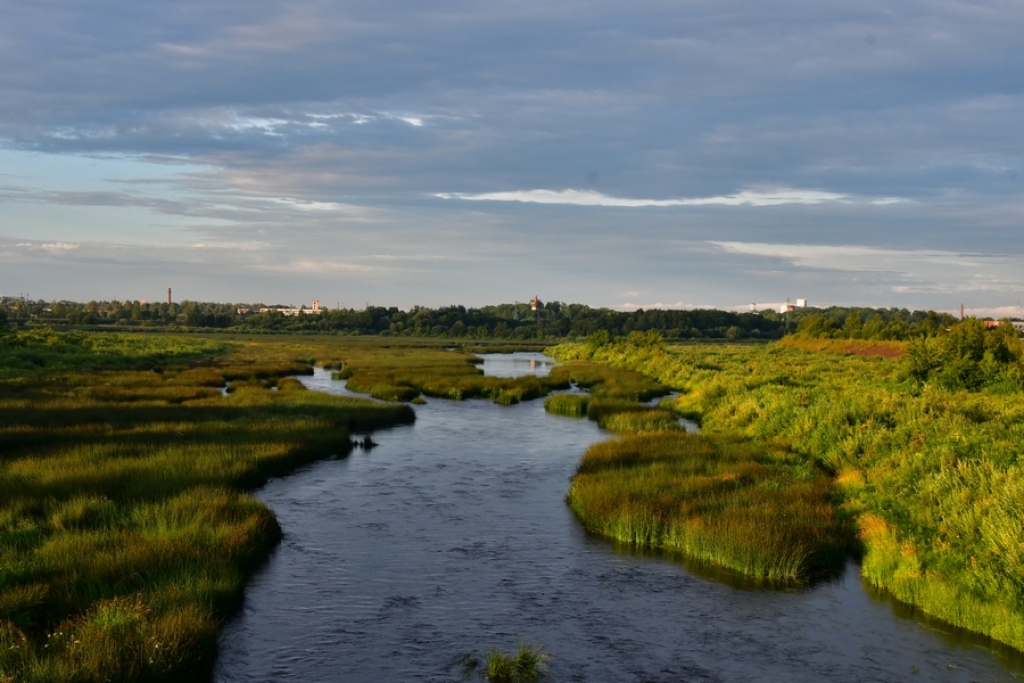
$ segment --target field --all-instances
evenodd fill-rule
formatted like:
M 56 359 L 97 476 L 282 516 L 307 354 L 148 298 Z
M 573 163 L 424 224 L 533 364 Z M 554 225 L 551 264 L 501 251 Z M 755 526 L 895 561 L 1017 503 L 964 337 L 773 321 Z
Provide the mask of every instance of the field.
M 981 344 L 976 364 L 961 362 L 954 373 L 942 368 L 922 377 L 913 358 L 942 340 L 908 347 L 907 354 L 892 351 L 897 345 L 872 342 L 810 342 L 798 340 L 761 346 L 636 344 L 627 342 L 563 344 L 553 351 L 561 360 L 589 360 L 644 373 L 683 393 L 675 402 L 676 412 L 699 421 L 706 437 L 743 441 L 756 462 L 800 468 L 811 478 L 829 478 L 838 515 L 856 525 L 863 575 L 878 587 L 940 619 L 1024 650 L 1024 476 L 1020 443 L 1024 443 L 1024 403 L 1019 388 L 1019 354 L 999 365 Z M 765 509 L 789 503 L 769 498 Z M 956 388 L 965 379 L 980 390 Z M 620 492 L 632 486 L 623 478 Z M 585 460 L 580 477 L 588 472 Z
M 281 536 L 272 512 L 244 492 L 313 459 L 346 455 L 352 447 L 349 435 L 415 419 L 408 406 L 334 397 L 307 391 L 288 375 L 310 372 L 308 349 L 268 341 L 228 344 L 188 338 L 165 339 L 132 335 L 57 335 L 43 331 L 0 338 L 0 627 L 0 681 L 165 681 L 204 680 L 212 667 L 219 624 L 240 602 L 246 574 L 263 560 Z

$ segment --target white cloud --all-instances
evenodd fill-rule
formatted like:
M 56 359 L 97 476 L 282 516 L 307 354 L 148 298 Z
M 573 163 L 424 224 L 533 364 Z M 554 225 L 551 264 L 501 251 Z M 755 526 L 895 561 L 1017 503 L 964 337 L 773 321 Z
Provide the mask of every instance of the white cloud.
M 981 318 L 986 318 L 1001 319 L 1005 318 L 1018 319 L 1024 319 L 1024 308 L 1019 304 L 1015 305 L 992 307 L 969 307 L 965 308 L 965 315 Z M 959 310 L 947 312 L 958 314 Z
M 628 312 L 640 309 L 647 310 L 655 309 L 676 310 L 713 309 L 718 307 L 706 304 L 696 304 L 680 301 L 673 303 L 664 303 L 660 302 L 644 304 L 640 304 L 628 302 L 618 305 L 612 307 L 613 309 Z
M 295 273 L 336 273 L 341 272 L 364 273 L 374 272 L 375 268 L 367 265 L 333 261 L 299 260 L 293 260 L 286 263 L 262 265 L 259 269 L 267 271 Z
M 63 253 L 77 249 L 81 246 L 79 244 L 63 242 L 42 243 L 20 242 L 14 246 L 32 250 L 40 249 L 52 254 Z
M 903 264 L 927 264 L 957 268 L 978 268 L 990 266 L 993 261 L 1010 258 L 1017 263 L 1020 257 L 1006 257 L 994 255 L 969 254 L 939 250 L 904 250 L 852 245 L 828 245 L 782 244 L 710 241 L 714 245 L 729 253 L 760 256 L 788 261 L 794 265 L 813 268 L 849 271 L 884 271 Z
M 869 201 L 874 204 L 889 204 L 906 201 L 898 198 L 887 198 L 868 200 L 847 194 L 795 188 L 783 188 L 774 190 L 743 190 L 734 194 L 699 198 L 658 199 L 642 199 L 611 197 L 595 191 L 569 189 L 558 191 L 541 189 L 526 191 L 498 192 L 477 194 L 457 193 L 438 193 L 433 196 L 445 199 L 458 199 L 472 201 L 513 201 L 529 203 L 614 207 L 661 207 L 717 205 L 730 206 L 774 206 L 788 204 L 815 205 L 829 203 L 854 203 Z
M 363 207 L 333 202 L 327 202 L 300 200 L 293 198 L 270 198 L 268 201 L 272 203 L 284 205 L 298 210 L 314 212 L 331 211 L 339 211 L 357 213 L 364 211 Z
M 727 253 L 767 258 L 809 270 L 834 271 L 837 275 L 830 278 L 843 277 L 838 273 L 847 273 L 846 279 L 862 284 L 869 281 L 884 283 L 889 292 L 898 295 L 932 294 L 941 296 L 972 294 L 1018 295 L 1024 285 L 1024 255 L 971 253 L 941 250 L 917 249 L 897 249 L 851 245 L 780 244 L 710 241 L 709 244 Z

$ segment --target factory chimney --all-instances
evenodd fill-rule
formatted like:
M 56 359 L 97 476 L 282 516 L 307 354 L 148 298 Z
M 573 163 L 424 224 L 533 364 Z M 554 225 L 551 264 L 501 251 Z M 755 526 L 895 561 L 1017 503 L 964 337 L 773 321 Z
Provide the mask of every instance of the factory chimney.
M 168 305 L 172 305 L 172 292 L 171 288 L 168 288 L 167 293 L 167 301 Z

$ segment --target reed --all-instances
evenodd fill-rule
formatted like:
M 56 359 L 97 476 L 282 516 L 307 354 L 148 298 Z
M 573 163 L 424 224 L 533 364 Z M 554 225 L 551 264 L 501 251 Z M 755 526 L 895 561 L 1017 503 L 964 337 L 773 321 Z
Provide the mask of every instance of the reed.
M 490 683 L 534 683 L 544 677 L 550 670 L 548 663 L 551 658 L 542 647 L 521 641 L 515 652 L 511 653 L 497 648 L 488 648 L 482 660 L 474 653 L 467 654 L 460 659 L 464 675 L 467 680 L 477 674 Z
M 328 365 L 343 368 L 331 374 L 337 379 L 347 379 L 349 389 L 387 400 L 409 401 L 420 395 L 457 400 L 476 398 L 488 398 L 501 405 L 508 405 L 545 396 L 553 390 L 568 388 L 568 379 L 557 376 L 546 378 L 527 376 L 513 379 L 507 378 L 485 377 L 477 365 L 481 362 L 477 356 L 457 350 L 432 347 L 411 347 L 406 344 L 392 347 L 380 344 L 373 346 L 347 347 L 344 358 L 323 361 Z
M 803 582 L 837 573 L 842 568 L 851 535 L 831 503 L 832 487 L 830 479 L 807 469 L 773 459 L 747 443 L 671 432 L 656 432 L 630 436 L 596 444 L 587 451 L 567 495 L 570 506 L 590 531 L 625 542 L 682 552 L 692 557 L 731 569 L 757 579 Z
M 764 450 L 783 449 L 810 467 L 833 473 L 842 514 L 854 517 L 863 528 L 866 519 L 884 522 L 886 534 L 861 533 L 862 571 L 870 582 L 929 614 L 1024 650 L 1024 562 L 1019 539 L 1024 532 L 1020 512 L 1024 507 L 1024 465 L 1019 446 L 1024 439 L 1024 413 L 1019 393 L 995 382 L 978 391 L 950 388 L 942 368 L 930 368 L 923 382 L 912 374 L 912 354 L 868 354 L 846 348 L 846 341 L 820 344 L 803 341 L 759 346 L 695 345 L 643 348 L 620 343 L 594 348 L 584 344 L 567 344 L 550 351 L 556 358 L 597 361 L 648 374 L 682 392 L 674 406 L 677 412 L 699 418 L 704 434 L 741 436 Z
M 588 390 L 595 397 L 633 401 L 645 401 L 668 394 L 670 390 L 659 382 L 639 372 L 581 360 L 567 360 L 552 369 L 550 376 L 562 382 L 567 382 Z
M 586 417 L 588 406 L 590 399 L 588 395 L 579 394 L 555 394 L 545 398 L 545 411 L 555 414 L 573 417 Z
M 351 448 L 349 434 L 413 420 L 409 407 L 308 392 L 298 381 L 281 375 L 309 371 L 294 346 L 270 342 L 212 346 L 200 339 L 133 336 L 101 341 L 47 334 L 18 336 L 21 352 L 0 357 L 0 415 L 0 607 L 0 681 L 174 681 L 207 679 L 213 661 L 219 624 L 240 602 L 246 575 L 266 557 L 281 535 L 271 511 L 244 491 L 316 458 L 345 455 Z M 21 367 L 31 353 L 43 362 L 31 371 Z M 97 369 L 87 369 L 89 349 L 95 349 Z M 225 397 L 216 388 L 230 383 L 231 392 Z

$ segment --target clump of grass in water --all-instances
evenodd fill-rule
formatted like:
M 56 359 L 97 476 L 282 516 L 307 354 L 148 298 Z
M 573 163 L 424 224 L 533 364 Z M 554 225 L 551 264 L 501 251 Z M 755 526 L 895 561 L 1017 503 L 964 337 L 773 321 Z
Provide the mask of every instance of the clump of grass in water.
M 726 439 L 660 432 L 634 435 L 597 444 L 589 448 L 570 487 L 568 503 L 589 530 L 624 542 L 678 551 L 759 579 L 804 582 L 836 573 L 842 568 L 852 535 L 831 501 L 833 493 L 830 478 L 784 462 L 777 462 L 745 443 Z
M 465 678 L 470 679 L 479 673 L 488 683 L 533 683 L 540 680 L 549 670 L 548 662 L 551 657 L 539 646 L 521 642 L 514 654 L 495 648 L 488 649 L 482 662 L 475 653 L 466 654 L 460 660 Z
M 485 377 L 477 366 L 482 360 L 468 353 L 430 347 L 412 348 L 405 346 L 395 348 L 376 346 L 348 349 L 344 362 L 331 360 L 324 363 L 333 367 L 342 365 L 343 369 L 332 374 L 335 379 L 347 379 L 349 389 L 389 400 L 409 401 L 421 393 L 426 396 L 458 400 L 474 398 L 489 398 L 501 405 L 510 405 L 547 395 L 551 390 L 569 388 L 568 379 L 528 376 L 513 378 Z
M 585 417 L 590 399 L 588 395 L 574 394 L 557 394 L 545 398 L 545 410 L 550 413 L 573 417 Z

